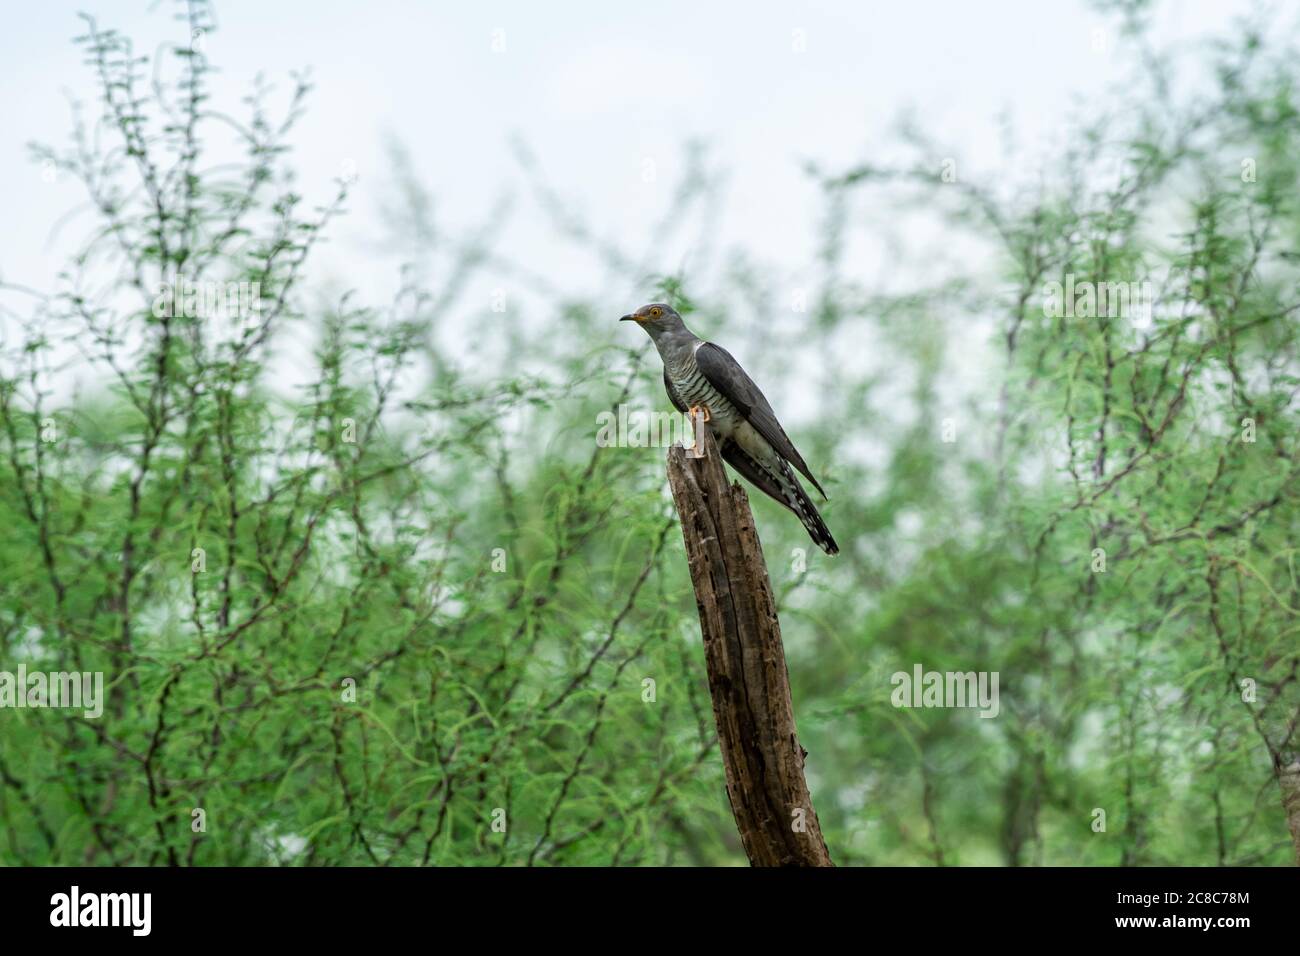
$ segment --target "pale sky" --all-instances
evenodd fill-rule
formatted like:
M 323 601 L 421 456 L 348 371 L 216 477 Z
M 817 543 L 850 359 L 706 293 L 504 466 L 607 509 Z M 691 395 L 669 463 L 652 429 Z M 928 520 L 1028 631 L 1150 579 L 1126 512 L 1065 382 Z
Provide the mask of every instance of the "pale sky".
M 355 168 L 358 178 L 348 216 L 335 223 L 312 277 L 359 290 L 369 304 L 383 305 L 395 284 L 397 258 L 381 250 L 380 203 L 391 181 L 385 136 L 404 141 L 435 201 L 438 223 L 451 233 L 477 226 L 505 193 L 520 201 L 499 249 L 581 297 L 601 290 L 587 263 L 562 249 L 533 205 L 510 142 L 526 141 L 555 188 L 603 235 L 631 237 L 638 249 L 654 243 L 648 229 L 667 204 L 686 140 L 703 139 L 728 179 L 719 221 L 724 240 L 772 263 L 806 263 L 815 245 L 817 193 L 800 168 L 810 158 L 830 168 L 890 157 L 892 124 L 906 110 L 953 151 L 965 176 L 1015 175 L 1025 168 L 1005 169 L 1002 132 L 1007 122 L 1030 153 L 1053 149 L 1073 119 L 1101 106 L 1105 89 L 1141 60 L 1091 7 L 1071 0 L 756 3 L 537 3 L 293 2 L 226 0 L 217 4 L 219 31 L 205 39 L 206 54 L 220 72 L 212 83 L 213 105 L 236 114 L 258 70 L 287 87 L 289 70 L 311 66 L 317 84 L 290 155 L 308 199 L 325 200 L 339 171 Z M 76 219 L 54 240 L 50 227 L 83 199 L 74 182 L 46 182 L 26 153 L 29 140 L 65 145 L 70 127 L 66 92 L 93 97 L 92 79 L 70 37 L 80 32 L 79 8 L 136 39 L 139 54 L 185 35 L 169 1 L 44 0 L 11 8 L 0 41 L 0 180 L 3 186 L 0 276 L 49 290 L 71 240 L 85 236 Z M 1251 4 L 1218 0 L 1165 3 L 1153 35 L 1163 45 L 1223 32 Z M 880 258 L 869 243 L 856 250 L 863 276 L 871 276 Z M 615 314 L 640 304 L 637 290 L 619 290 Z

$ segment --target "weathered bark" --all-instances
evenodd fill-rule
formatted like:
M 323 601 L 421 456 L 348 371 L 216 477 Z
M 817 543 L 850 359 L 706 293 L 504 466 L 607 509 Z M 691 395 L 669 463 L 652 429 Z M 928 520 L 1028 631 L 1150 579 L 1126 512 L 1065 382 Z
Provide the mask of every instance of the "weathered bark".
M 729 486 L 716 445 L 708 429 L 703 429 L 703 457 L 694 458 L 678 445 L 668 451 L 668 476 L 681 523 L 701 624 L 709 686 L 725 770 L 727 792 L 745 852 L 753 866 L 832 866 L 804 776 L 804 752 L 797 741 L 789 683 L 778 619 L 764 559 L 745 490 L 738 484 Z

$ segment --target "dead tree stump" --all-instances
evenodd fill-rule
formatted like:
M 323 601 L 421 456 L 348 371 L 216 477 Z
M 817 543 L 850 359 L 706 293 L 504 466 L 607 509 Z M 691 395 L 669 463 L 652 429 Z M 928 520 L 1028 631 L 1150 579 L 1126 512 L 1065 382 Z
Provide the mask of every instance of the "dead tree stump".
M 745 490 L 739 484 L 729 485 L 716 444 L 707 428 L 698 430 L 704 441 L 702 458 L 691 458 L 680 445 L 668 451 L 668 477 L 681 523 L 700 618 L 709 686 L 725 771 L 726 789 L 743 846 L 752 866 L 832 866 L 804 776 L 805 752 L 798 743 L 779 622 L 762 551 Z

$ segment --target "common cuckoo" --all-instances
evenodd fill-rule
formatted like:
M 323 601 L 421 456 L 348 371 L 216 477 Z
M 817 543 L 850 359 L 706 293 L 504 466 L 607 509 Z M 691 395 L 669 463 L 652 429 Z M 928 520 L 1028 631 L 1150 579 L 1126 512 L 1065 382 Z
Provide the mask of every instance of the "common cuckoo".
M 814 542 L 828 554 L 837 554 L 839 549 L 811 499 L 802 487 L 791 466 L 807 478 L 825 499 L 826 495 L 778 421 L 769 402 L 729 352 L 692 334 L 671 306 L 655 302 L 621 318 L 637 322 L 649 333 L 663 360 L 665 389 L 673 405 L 680 411 L 707 422 L 725 460 L 757 488 L 792 511 L 804 525 Z

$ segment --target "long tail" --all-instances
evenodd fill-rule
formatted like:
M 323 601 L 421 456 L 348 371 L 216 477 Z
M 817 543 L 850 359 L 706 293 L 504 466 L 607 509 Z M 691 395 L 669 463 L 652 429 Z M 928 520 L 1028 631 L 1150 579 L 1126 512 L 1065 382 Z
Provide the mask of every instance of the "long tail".
M 801 485 L 787 462 L 782 459 L 780 467 L 782 472 L 780 484 L 788 506 L 800 520 L 808 532 L 813 542 L 829 555 L 837 554 L 840 550 L 813 502 Z
M 726 441 L 722 449 L 723 459 L 760 490 L 786 507 L 799 518 L 815 544 L 828 554 L 833 555 L 839 552 L 837 545 L 813 502 L 804 490 L 788 463 L 778 458 L 779 467 L 770 467 L 754 459 L 734 441 Z

